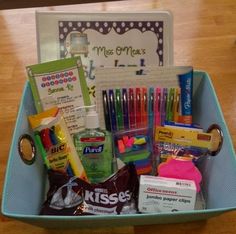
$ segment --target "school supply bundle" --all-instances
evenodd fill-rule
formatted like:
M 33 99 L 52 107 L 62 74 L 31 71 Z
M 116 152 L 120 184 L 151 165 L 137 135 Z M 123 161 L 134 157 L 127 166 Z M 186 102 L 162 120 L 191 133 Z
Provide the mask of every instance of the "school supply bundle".
M 111 178 L 119 178 L 120 170 L 124 170 L 132 163 L 136 176 L 153 175 L 170 178 L 177 179 L 181 182 L 185 179 L 195 184 L 194 193 L 199 192 L 201 188 L 201 175 L 193 161 L 210 151 L 214 141 L 211 133 L 204 133 L 200 127 L 192 123 L 192 67 L 165 68 L 145 67 L 145 69 L 126 67 L 128 68 L 98 68 L 97 112 L 92 109 L 96 106 L 80 106 L 74 107 L 74 112 L 86 108 L 90 109 L 85 117 L 86 126 L 84 131 L 79 131 L 73 134 L 74 144 L 71 149 L 78 149 L 72 157 L 68 154 L 64 161 L 60 161 L 63 157 L 59 154 L 51 155 L 53 147 L 45 142 L 45 134 L 41 136 L 41 151 L 45 149 L 44 158 L 52 178 L 58 173 L 64 173 L 65 183 L 60 186 L 47 205 L 41 214 L 70 214 L 73 209 L 73 215 L 119 213 L 123 211 L 102 207 L 102 200 L 107 201 L 110 195 L 101 193 L 109 188 L 100 188 L 100 185 L 110 180 L 109 176 L 112 174 L 112 167 L 113 159 L 120 160 L 124 164 Z M 107 161 L 101 155 L 106 134 L 98 128 L 100 123 L 113 136 L 108 138 L 114 142 L 106 149 Z M 95 185 L 99 187 L 94 189 L 97 199 L 89 201 L 81 202 L 93 196 L 82 195 L 93 190 Z M 81 177 L 81 170 L 84 175 L 88 172 L 89 178 L 84 176 L 83 181 L 79 181 L 72 176 Z M 45 126 L 52 132 L 57 128 L 49 122 Z M 83 188 L 74 191 L 73 187 L 81 183 Z M 110 70 L 114 78 L 105 81 Z M 137 197 L 128 205 L 133 207 L 138 201 Z M 194 208 L 195 200 L 194 195 L 190 206 Z M 181 170 L 169 169 L 181 165 Z M 75 161 L 82 167 L 75 169 Z M 97 196 L 108 196 L 100 201 Z M 149 212 L 142 207 L 138 212 Z M 130 82 L 133 78 L 136 82 L 134 86 Z M 54 145 L 52 134 L 48 136 Z M 42 131 L 38 126 L 33 130 Z M 186 208 L 180 204 L 179 210 Z M 122 75 L 130 77 L 125 80 Z M 125 212 L 131 213 L 127 207 Z M 65 203 L 70 200 L 73 204 Z M 45 116 L 45 111 L 40 114 Z M 89 190 L 82 191 L 85 187 Z M 178 187 L 176 193 L 180 192 Z M 157 78 L 158 74 L 162 77 Z
M 96 95 L 96 103 L 100 121 L 100 127 L 111 131 L 114 136 L 114 153 L 121 169 L 111 177 L 108 183 L 91 184 L 69 175 L 69 167 L 64 169 L 67 159 L 60 164 L 53 160 L 48 171 L 50 186 L 41 214 L 50 215 L 71 215 L 100 214 L 104 217 L 41 217 L 37 216 L 45 188 L 45 169 L 40 160 L 36 159 L 32 165 L 22 163 L 17 156 L 17 139 L 13 140 L 7 169 L 2 208 L 3 214 L 38 226 L 62 228 L 116 225 L 137 225 L 189 221 L 210 217 L 235 208 L 235 157 L 231 141 L 210 77 L 206 72 L 194 71 L 194 83 L 192 67 L 167 67 L 173 64 L 172 29 L 172 18 L 170 12 L 101 13 L 36 12 L 39 63 L 61 58 L 62 63 L 75 59 L 62 60 L 66 57 L 81 56 L 83 63 L 76 68 L 85 72 L 78 77 L 74 72 L 70 73 L 60 67 L 58 72 L 44 70 L 45 64 L 41 66 L 46 75 L 40 73 L 42 82 L 37 84 L 37 75 L 29 78 L 36 104 L 45 110 L 53 106 L 60 106 L 71 133 L 76 135 L 83 125 L 83 113 L 74 111 L 78 106 L 91 105 L 86 100 L 88 89 L 93 101 Z M 162 138 L 155 141 L 155 130 L 160 126 L 175 129 L 181 129 L 198 131 L 198 135 L 203 134 L 212 122 L 223 127 L 215 129 L 215 125 L 211 131 L 213 139 L 211 148 L 180 144 L 181 140 L 174 143 Z M 27 127 L 26 114 L 35 115 L 29 83 L 25 88 L 14 135 L 17 138 L 24 131 L 30 135 L 32 131 Z M 37 147 L 37 152 L 45 156 L 50 145 L 55 144 L 55 139 L 63 139 L 56 124 L 51 127 L 50 122 L 35 141 L 39 140 L 43 148 Z M 131 193 L 137 184 L 136 171 L 141 175 L 141 186 L 148 186 L 143 195 L 147 198 L 137 212 L 137 193 Z M 82 92 L 74 90 L 81 102 L 73 103 L 72 90 L 77 81 L 84 81 L 83 76 L 86 80 L 86 86 L 81 84 Z M 159 176 L 154 176 L 143 183 L 142 174 L 149 173 L 150 167 L 154 167 L 153 173 L 158 172 Z M 207 199 L 207 208 L 202 201 L 196 206 L 200 194 L 195 191 L 201 188 Z M 124 164 L 134 163 L 136 168 L 128 171 Z M 153 179 L 168 183 L 159 183 L 157 187 L 153 186 Z M 42 90 L 49 92 L 38 102 L 37 98 L 43 94 Z M 173 88 L 177 94 L 178 101 L 173 101 Z M 219 153 L 220 157 L 215 158 L 205 157 L 207 155 L 215 155 Z M 90 147 L 91 151 L 96 152 L 101 147 Z M 215 139 L 215 135 L 220 136 L 220 145 Z M 166 105 L 161 105 L 162 95 L 165 99 Z M 153 214 L 138 215 L 139 211 L 143 213 L 153 212 Z M 195 126 L 195 122 L 201 124 L 202 130 Z M 170 179 L 175 183 L 170 190 Z M 202 182 L 198 172 L 197 167 L 202 174 Z M 54 62 L 55 70 L 60 62 Z M 114 97 L 115 102 L 109 101 L 110 97 Z M 220 165 L 224 165 L 224 170 L 219 170 Z M 108 214 L 121 214 L 116 217 Z M 155 157 L 147 156 L 151 152 Z M 126 217 L 123 214 L 135 214 Z M 110 116 L 105 121 L 103 116 Z M 27 183 L 21 178 L 28 178 Z M 197 195 L 195 206 L 194 194 Z M 109 108 L 116 111 L 111 113 Z M 200 210 L 195 212 L 196 207 Z M 163 211 L 168 213 L 159 214 Z M 223 142 L 223 131 L 225 138 Z

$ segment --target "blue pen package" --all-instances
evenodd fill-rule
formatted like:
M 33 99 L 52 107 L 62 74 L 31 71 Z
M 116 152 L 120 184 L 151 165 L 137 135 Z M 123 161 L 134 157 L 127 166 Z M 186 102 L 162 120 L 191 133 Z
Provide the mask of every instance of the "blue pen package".
M 120 158 L 123 162 L 127 164 L 131 162 L 135 164 L 137 173 L 138 175 L 143 174 L 150 174 L 152 171 L 152 134 L 150 134 L 150 132 L 148 128 L 140 128 L 136 129 L 119 131 L 113 134 L 114 151 L 116 158 Z
M 193 70 L 191 70 L 191 71 L 185 74 L 178 75 L 181 92 L 180 112 L 179 121 L 183 123 L 190 124 L 192 123 L 192 102 L 193 84 Z

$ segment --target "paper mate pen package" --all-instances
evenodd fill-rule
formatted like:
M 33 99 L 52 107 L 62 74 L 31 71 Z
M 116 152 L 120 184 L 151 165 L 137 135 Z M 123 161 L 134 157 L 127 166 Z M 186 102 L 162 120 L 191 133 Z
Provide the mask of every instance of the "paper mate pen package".
M 56 107 L 48 110 L 39 114 L 33 115 L 28 117 L 31 126 L 34 132 L 35 141 L 37 145 L 39 151 L 48 169 L 68 174 L 70 176 L 75 176 L 85 180 L 87 180 L 87 176 L 80 160 L 78 156 L 72 140 L 67 127 L 61 111 Z
M 118 158 L 124 162 L 126 164 L 130 163 L 134 163 L 138 175 L 145 174 L 150 174 L 152 171 L 152 144 L 151 137 L 152 137 L 148 128 L 141 128 L 137 129 L 134 129 L 126 131 L 117 131 L 113 136 L 114 151 L 116 158 Z
M 180 111 L 179 122 L 190 124 L 192 123 L 192 101 L 193 83 L 193 70 L 191 70 L 191 71 L 185 74 L 178 75 L 180 87 L 181 89 L 181 94 Z

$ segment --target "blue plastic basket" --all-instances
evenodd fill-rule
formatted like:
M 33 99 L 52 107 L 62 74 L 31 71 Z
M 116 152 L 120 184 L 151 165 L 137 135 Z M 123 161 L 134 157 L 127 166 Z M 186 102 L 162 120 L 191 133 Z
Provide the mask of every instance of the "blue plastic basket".
M 186 211 L 173 213 L 140 214 L 130 215 L 110 215 L 74 217 L 62 216 L 42 216 L 38 215 L 42 204 L 45 198 L 46 171 L 41 158 L 38 154 L 36 160 L 33 165 L 26 165 L 20 158 L 17 147 L 19 137 L 24 133 L 32 134 L 26 117 L 35 113 L 30 87 L 28 83 L 26 84 L 23 95 L 19 111 L 8 162 L 4 187 L 2 205 L 2 213 L 6 216 L 39 226 L 50 228 L 98 227 L 106 226 L 137 225 L 184 222 L 205 219 L 218 215 L 224 212 L 236 209 L 236 165 L 235 154 L 228 130 L 225 122 L 211 81 L 207 73 L 203 72 L 194 72 L 194 84 L 193 111 L 194 121 L 200 124 L 205 130 L 213 123 L 218 124 L 222 129 L 224 137 L 223 145 L 219 154 L 215 157 L 207 158 L 202 165 L 201 169 L 203 176 L 203 188 L 205 195 L 207 209 L 203 210 Z

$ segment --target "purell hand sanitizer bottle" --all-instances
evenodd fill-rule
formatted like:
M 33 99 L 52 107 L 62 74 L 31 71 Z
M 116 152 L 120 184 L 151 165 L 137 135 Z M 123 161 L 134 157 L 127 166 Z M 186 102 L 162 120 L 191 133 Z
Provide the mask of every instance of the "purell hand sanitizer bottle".
M 112 159 L 113 161 L 112 149 L 111 134 L 108 132 L 99 128 L 99 122 L 98 115 L 95 109 L 95 105 L 91 106 L 87 106 L 81 107 L 87 109 L 85 120 L 85 130 L 82 131 L 74 135 L 74 142 L 77 152 L 84 167 L 88 178 L 91 183 L 97 183 L 102 182 L 108 178 L 112 173 Z

